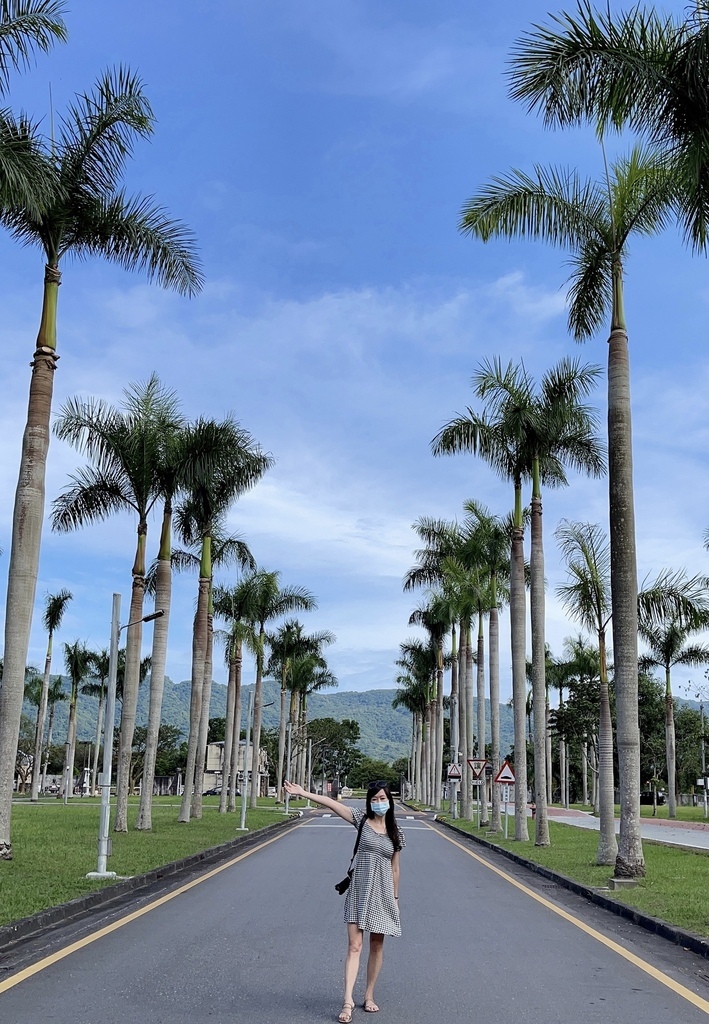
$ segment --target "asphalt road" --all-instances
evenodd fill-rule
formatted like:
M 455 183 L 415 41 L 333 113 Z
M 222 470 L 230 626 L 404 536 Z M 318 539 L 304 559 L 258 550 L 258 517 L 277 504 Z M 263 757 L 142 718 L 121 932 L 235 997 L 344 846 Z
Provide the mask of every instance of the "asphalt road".
M 345 941 L 341 899 L 333 888 L 346 869 L 356 833 L 338 818 L 315 816 L 234 864 L 3 991 L 26 961 L 20 957 L 0 975 L 0 1021 L 15 1024 L 237 1024 L 297 1023 L 334 1021 L 340 1007 Z M 709 1014 L 709 964 L 594 907 L 577 897 L 463 841 L 451 842 L 421 819 L 403 820 L 408 845 L 402 854 L 401 905 L 403 937 L 385 940 L 385 961 L 376 995 L 381 1009 L 378 1024 L 504 1020 L 522 1024 L 582 1024 L 635 1021 L 651 1024 L 706 1022 Z M 80 936 L 76 929 L 52 936 L 53 952 Z M 372 1023 L 359 1006 L 353 1020 Z M 93 925 L 83 924 L 80 934 L 89 938 Z M 603 942 L 604 938 L 626 951 L 626 956 Z

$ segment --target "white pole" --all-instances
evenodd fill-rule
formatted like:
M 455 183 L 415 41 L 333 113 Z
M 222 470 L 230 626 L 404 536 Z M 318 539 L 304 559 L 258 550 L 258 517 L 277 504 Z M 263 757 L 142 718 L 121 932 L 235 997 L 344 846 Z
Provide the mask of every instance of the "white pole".
M 87 877 L 109 878 L 116 877 L 116 873 L 107 871 L 107 858 L 109 854 L 109 843 L 110 799 L 116 690 L 118 650 L 120 628 L 119 624 L 121 601 L 121 594 L 113 593 L 113 599 L 109 661 L 108 686 L 103 742 L 103 770 L 99 777 L 99 786 L 101 790 L 100 820 L 99 831 L 97 871 L 88 873 Z
M 254 701 L 254 690 L 250 689 L 247 710 L 246 733 L 244 759 L 243 780 L 241 794 L 241 810 L 240 825 L 237 831 L 247 831 L 246 822 L 246 805 L 248 785 L 248 774 L 249 752 L 251 733 L 251 723 Z

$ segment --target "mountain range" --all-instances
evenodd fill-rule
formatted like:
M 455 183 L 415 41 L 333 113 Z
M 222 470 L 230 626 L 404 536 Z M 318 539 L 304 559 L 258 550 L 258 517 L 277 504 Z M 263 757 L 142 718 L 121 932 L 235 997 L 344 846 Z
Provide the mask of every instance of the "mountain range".
M 308 719 L 330 717 L 337 720 L 350 719 L 357 721 L 360 727 L 359 747 L 365 756 L 389 762 L 408 755 L 411 741 L 411 715 L 404 708 L 393 708 L 392 703 L 397 691 L 392 688 L 363 691 L 349 691 L 312 694 L 308 699 Z M 175 684 L 166 679 L 161 721 L 179 728 L 186 740 L 189 728 L 190 682 L 186 681 Z M 81 695 L 77 709 L 77 734 L 80 741 L 94 741 L 98 699 Z M 278 725 L 280 701 L 280 687 L 275 681 L 264 680 L 263 726 L 268 730 Z M 501 749 L 503 755 L 512 747 L 513 737 L 512 709 L 506 705 L 500 705 Z M 61 743 L 66 737 L 68 706 L 66 702 L 58 702 L 56 708 L 52 742 Z M 224 717 L 226 712 L 226 685 L 214 682 L 210 706 L 210 717 Z M 147 683 L 140 688 L 136 721 L 139 726 L 147 724 L 149 687 Z M 24 713 L 34 718 L 35 709 L 25 702 Z M 489 742 L 489 702 L 486 700 L 487 738 Z M 242 716 L 243 729 L 246 704 L 244 700 Z M 68 692 L 68 681 L 64 679 L 64 688 Z

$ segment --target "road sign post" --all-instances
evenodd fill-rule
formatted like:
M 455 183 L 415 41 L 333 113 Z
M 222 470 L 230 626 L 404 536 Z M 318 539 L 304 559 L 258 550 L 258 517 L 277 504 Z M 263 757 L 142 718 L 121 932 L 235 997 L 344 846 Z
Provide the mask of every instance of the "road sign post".
M 501 784 L 503 787 L 503 796 L 505 819 L 505 838 L 508 838 L 508 812 L 509 794 L 510 786 L 515 786 L 515 776 L 512 767 L 507 760 L 504 760 L 497 775 L 494 780 L 496 784 Z

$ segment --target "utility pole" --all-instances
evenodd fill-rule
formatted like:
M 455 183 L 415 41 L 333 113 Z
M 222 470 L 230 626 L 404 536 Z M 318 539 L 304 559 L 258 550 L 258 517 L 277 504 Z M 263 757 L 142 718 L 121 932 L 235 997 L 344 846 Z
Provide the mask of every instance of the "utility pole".
M 251 734 L 251 723 L 253 711 L 254 699 L 254 689 L 252 688 L 249 692 L 246 723 L 246 733 L 243 769 L 243 780 L 241 790 L 241 806 L 240 825 L 237 831 L 247 831 L 246 824 L 246 806 L 248 786 L 248 775 L 249 753 Z

